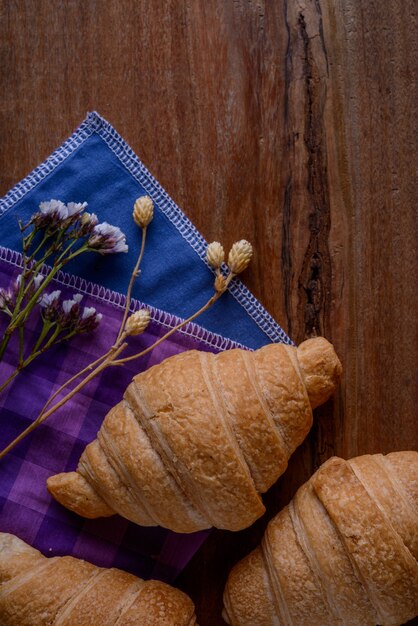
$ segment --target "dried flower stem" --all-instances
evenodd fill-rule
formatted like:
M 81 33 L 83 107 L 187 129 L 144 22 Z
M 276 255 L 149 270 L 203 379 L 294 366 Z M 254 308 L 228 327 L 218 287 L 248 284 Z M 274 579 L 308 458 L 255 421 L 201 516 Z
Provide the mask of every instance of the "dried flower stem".
M 13 333 L 16 329 L 23 325 L 36 304 L 41 294 L 62 267 L 71 260 L 88 249 L 86 243 L 66 258 L 65 254 L 69 251 L 71 247 L 75 242 L 72 242 L 56 260 L 52 269 L 42 283 L 31 297 L 23 310 L 20 312 L 20 304 L 26 291 L 29 287 L 33 277 L 29 284 L 23 292 L 19 301 L 17 309 L 13 314 L 9 324 L 5 331 L 3 338 L 0 344 L 0 360 L 1 360 Z M 37 271 L 49 256 L 49 252 L 44 253 L 46 254 L 30 269 L 34 276 Z M 22 284 L 20 290 L 23 288 Z M 24 282 L 22 277 L 22 283 Z
M 75 241 L 67 247 L 54 264 L 53 268 L 42 283 L 31 297 L 23 312 L 22 310 L 13 323 L 9 325 L 5 332 L 11 334 L 20 324 L 25 322 L 30 313 L 36 304 L 41 294 L 58 272 L 64 265 L 78 256 L 87 250 L 87 244 L 85 244 L 65 258 L 65 255 L 75 242 Z
M 191 316 L 174 327 L 160 338 L 153 344 L 139 353 L 123 359 L 111 360 L 108 365 L 111 366 L 122 365 L 126 362 L 143 356 L 152 350 L 165 340 L 175 332 L 188 323 L 192 321 L 201 314 L 212 306 L 222 294 L 222 293 L 217 292 L 209 299 L 207 303 Z M 87 372 L 110 355 L 110 351 L 105 354 L 100 356 L 97 360 L 91 363 L 82 370 L 77 373 L 71 378 L 52 395 L 44 406 L 41 412 L 41 415 L 51 403 L 59 394 L 63 389 Z M 231 275 L 230 279 L 234 277 Z M 113 358 L 116 356 L 114 353 Z
M 114 359 L 127 347 L 128 343 L 123 343 L 127 335 L 124 330 L 130 307 L 132 290 L 136 278 L 138 277 L 140 265 L 144 254 L 147 227 L 142 227 L 142 236 L 140 252 L 136 263 L 131 275 L 126 297 L 125 308 L 121 324 L 115 343 L 107 352 L 78 372 L 57 389 L 44 406 L 37 418 L 5 448 L 0 453 L 0 460 L 21 441 L 41 424 L 53 413 L 69 400 L 91 380 L 112 364 Z M 27 365 L 51 345 L 51 339 L 55 338 L 53 333 L 51 338 L 43 349 L 39 350 L 32 355 L 19 367 L 12 374 L 0 387 L 0 392 L 13 380 L 23 367 Z M 74 389 L 69 392 L 59 401 L 48 410 L 47 409 L 58 395 L 69 385 L 87 372 L 90 372 Z
M 226 290 L 234 276 L 231 272 L 225 280 L 225 287 L 223 291 L 215 292 L 207 302 L 197 311 L 192 315 L 171 329 L 150 346 L 135 355 L 121 359 L 116 359 L 124 350 L 128 345 L 125 341 L 126 335 L 124 331 L 117 339 L 115 343 L 109 351 L 90 364 L 80 371 L 67 381 L 51 396 L 34 422 L 17 437 L 4 449 L 0 453 L 0 460 L 30 433 L 34 430 L 69 400 L 91 380 L 101 373 L 106 367 L 124 365 L 125 363 L 143 356 L 152 350 L 182 327 L 196 318 L 211 307 L 221 296 Z M 63 389 L 91 369 L 94 368 L 76 387 L 63 397 L 60 401 L 53 405 L 50 409 L 46 410 Z M 132 275 L 137 275 L 140 263 L 137 262 Z
M 143 356 L 152 350 L 178 330 L 190 322 L 191 322 L 208 309 L 216 302 L 227 289 L 228 285 L 234 276 L 231 272 L 225 280 L 225 288 L 221 291 L 216 291 L 206 303 L 206 304 L 188 318 L 182 321 L 161 337 L 154 343 L 139 353 L 120 359 L 114 361 L 109 365 L 122 365 L 128 362 Z
M 55 405 L 45 413 L 41 412 L 37 418 L 5 448 L 0 453 L 0 459 L 4 457 L 9 452 L 21 441 L 41 424 L 53 413 L 69 400 L 91 380 L 108 367 L 110 360 L 122 352 L 128 344 L 123 343 L 118 347 L 110 350 L 111 355 L 97 367 L 71 391 Z
M 20 305 L 25 295 L 29 290 L 38 272 L 47 260 L 54 252 L 53 247 L 48 248 L 42 257 L 32 264 L 37 254 L 43 247 L 47 240 L 53 236 L 49 233 L 45 233 L 40 243 L 33 253 L 28 258 L 25 253 L 23 256 L 23 264 L 21 277 L 21 281 L 12 320 L 15 320 L 20 311 Z M 37 232 L 35 229 L 28 237 L 27 240 L 26 249 L 28 249 L 32 243 L 33 237 Z M 26 276 L 26 272 L 30 272 L 29 276 L 30 276 L 29 282 L 25 285 Z M 61 254 L 59 260 L 63 258 L 63 254 Z M 42 288 L 45 288 L 46 284 L 45 282 Z
M 127 291 L 124 313 L 117 338 L 114 345 L 119 345 L 120 341 L 125 338 L 124 331 L 125 326 L 130 307 L 132 290 L 135 281 L 139 274 L 139 270 L 144 254 L 147 229 L 146 226 L 142 228 L 142 234 L 141 247 L 139 255 L 131 276 Z M 114 346 L 107 352 L 78 372 L 65 382 L 48 400 L 41 411 L 40 415 L 42 415 L 47 408 L 58 395 L 65 388 L 81 376 L 92 369 L 107 358 L 111 353 L 114 347 Z
M 57 338 L 62 331 L 63 330 L 61 326 L 57 325 L 54 331 L 46 343 L 41 347 L 42 342 L 46 337 L 55 324 L 49 324 L 45 322 L 40 335 L 30 354 L 24 360 L 23 345 L 24 326 L 18 328 L 19 338 L 19 361 L 17 366 L 10 376 L 0 384 L 0 394 L 14 380 L 16 376 L 39 356 L 45 352 L 54 345 L 56 346 L 77 334 L 77 330 L 73 330 L 62 336 L 57 340 Z M 105 354 L 101 359 L 105 357 Z M 77 377 L 81 374 L 77 374 Z M 70 382 L 69 380 L 66 385 Z
M 139 268 L 143 258 L 145 247 L 146 238 L 147 230 L 147 226 L 144 226 L 142 229 L 141 249 L 135 266 L 132 272 L 126 295 L 125 309 L 119 332 L 117 337 L 117 341 L 119 340 L 123 332 L 129 311 L 130 307 L 132 290 L 134 283 L 136 279 L 139 275 Z
M 65 254 L 69 251 L 74 242 L 72 242 L 58 258 L 56 267 L 54 267 L 28 302 L 23 310 L 19 314 L 19 306 L 14 309 L 18 313 L 17 317 L 11 319 L 8 327 L 5 332 L 1 345 L 3 349 L 2 354 L 6 348 L 12 334 L 17 329 L 19 337 L 19 355 L 18 364 L 16 368 L 9 377 L 0 384 L 0 393 L 13 381 L 20 372 L 39 356 L 51 347 L 69 339 L 76 334 L 76 330 L 69 332 L 57 339 L 63 328 L 58 324 L 48 322 L 46 319 L 40 334 L 28 357 L 24 359 L 24 325 L 27 318 L 35 305 L 39 300 L 39 295 L 45 288 L 60 269 L 70 260 L 76 257 L 87 249 L 85 245 L 72 253 L 69 257 L 65 258 Z M 48 255 L 48 252 L 35 265 L 36 269 L 31 268 L 32 276 L 29 284 L 24 287 L 24 274 L 22 271 L 19 289 L 19 293 L 23 289 L 22 299 L 28 290 L 39 268 L 44 262 Z M 48 340 L 41 348 L 42 343 L 46 338 L 49 331 L 56 326 Z
M 22 326 L 18 328 L 19 342 L 19 363 L 20 365 L 23 361 L 24 357 L 24 327 Z M 2 389 L 2 387 L 0 387 L 0 392 Z
M 90 371 L 107 358 L 112 350 L 113 347 L 106 353 L 102 355 L 97 359 L 89 364 L 84 368 L 78 372 L 69 379 L 54 392 L 45 404 L 40 413 L 40 416 L 45 412 L 47 408 L 60 393 L 64 389 L 81 376 L 86 373 Z
M 39 346 L 41 342 L 38 340 L 37 345 L 26 359 L 23 359 L 23 353 L 21 356 L 18 365 L 12 373 L 0 386 L 0 393 L 11 383 L 18 374 L 38 357 L 49 349 L 53 344 L 58 345 L 72 337 L 72 336 L 77 333 L 73 332 L 68 333 L 60 338 L 58 341 L 56 340 L 62 329 L 58 326 L 41 349 Z M 51 327 L 51 325 L 44 334 L 43 340 L 44 339 Z M 19 332 L 23 329 L 21 328 L 19 328 Z

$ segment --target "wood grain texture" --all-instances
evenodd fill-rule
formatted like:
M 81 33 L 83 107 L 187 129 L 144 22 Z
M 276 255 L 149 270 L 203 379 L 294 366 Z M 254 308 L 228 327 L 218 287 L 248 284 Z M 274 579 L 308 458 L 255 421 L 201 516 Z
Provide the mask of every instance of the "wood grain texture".
M 313 432 L 292 459 L 288 471 L 265 497 L 269 513 L 249 530 L 237 534 L 214 532 L 182 576 L 179 584 L 193 596 L 201 626 L 220 625 L 221 595 L 228 569 L 257 543 L 269 518 L 281 508 L 321 462 L 335 453 L 345 457 L 418 447 L 417 404 L 417 240 L 416 189 L 417 101 L 414 86 L 418 65 L 415 3 L 411 0 L 218 0 L 8 0 L 1 4 L 1 190 L 3 194 L 63 141 L 91 109 L 96 109 L 114 125 L 208 240 L 219 239 L 227 246 L 241 236 L 253 241 L 257 255 L 244 281 L 296 341 L 320 332 L 333 341 L 344 365 L 343 385 L 334 400 L 317 411 Z

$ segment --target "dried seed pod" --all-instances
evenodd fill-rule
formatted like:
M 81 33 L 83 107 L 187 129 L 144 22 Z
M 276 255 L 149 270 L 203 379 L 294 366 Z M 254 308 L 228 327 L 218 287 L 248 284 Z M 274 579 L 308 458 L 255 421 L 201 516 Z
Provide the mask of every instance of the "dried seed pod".
M 218 292 L 224 292 L 226 288 L 226 281 L 225 277 L 222 274 L 218 274 L 220 275 L 217 275 L 214 283 L 215 290 Z
M 136 335 L 140 334 L 145 331 L 150 321 L 150 312 L 146 309 L 141 309 L 133 314 L 129 317 L 126 323 L 125 330 L 128 335 Z
M 248 266 L 251 260 L 253 252 L 252 246 L 247 240 L 241 240 L 234 243 L 229 253 L 228 258 L 228 265 L 230 269 L 233 274 L 238 274 L 244 271 Z
M 216 269 L 220 268 L 220 267 L 224 261 L 225 255 L 224 250 L 222 246 L 219 242 L 215 241 L 208 245 L 206 256 L 208 262 L 210 266 Z
M 135 223 L 142 228 L 145 228 L 152 221 L 154 212 L 154 204 L 152 200 L 149 196 L 140 196 L 136 201 L 134 205 L 133 216 Z

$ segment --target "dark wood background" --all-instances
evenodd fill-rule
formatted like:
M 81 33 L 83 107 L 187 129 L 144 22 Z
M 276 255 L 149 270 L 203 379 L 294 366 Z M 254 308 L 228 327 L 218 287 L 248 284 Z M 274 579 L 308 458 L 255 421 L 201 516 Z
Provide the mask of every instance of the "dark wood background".
M 1 3 L 0 193 L 4 193 L 56 148 L 93 108 L 113 124 L 208 240 L 219 239 L 227 245 L 244 236 L 255 245 L 255 260 L 243 280 L 296 342 L 318 332 L 333 341 L 345 368 L 341 387 L 333 401 L 317 411 L 312 433 L 292 458 L 287 472 L 265 497 L 269 514 L 241 534 L 215 531 L 181 576 L 178 584 L 194 598 L 200 626 L 221 625 L 222 590 L 229 568 L 258 542 L 269 518 L 283 506 L 320 463 L 333 454 L 348 457 L 366 453 L 418 448 L 417 406 L 417 195 L 416 191 L 417 99 L 413 87 L 418 67 L 417 56 L 416 6 L 414 0 L 109 0 L 6 0 Z

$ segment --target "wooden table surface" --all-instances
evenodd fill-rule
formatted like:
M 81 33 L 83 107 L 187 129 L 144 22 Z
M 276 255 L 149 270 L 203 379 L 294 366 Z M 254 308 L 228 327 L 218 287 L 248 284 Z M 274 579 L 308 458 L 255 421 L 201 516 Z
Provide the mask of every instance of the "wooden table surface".
M 1 193 L 5 192 L 55 149 L 83 119 L 87 111 L 96 109 L 113 124 L 208 240 L 220 240 L 227 246 L 238 238 L 248 238 L 255 247 L 255 260 L 243 280 L 297 343 L 318 332 L 333 342 L 345 368 L 341 386 L 334 399 L 315 412 L 315 424 L 308 438 L 293 456 L 285 474 L 264 498 L 269 512 L 251 528 L 239 533 L 215 531 L 178 580 L 195 601 L 200 626 L 221 625 L 222 590 L 229 568 L 258 543 L 268 520 L 287 502 L 318 465 L 335 453 L 347 458 L 359 454 L 418 448 L 417 406 L 417 298 L 416 139 L 417 99 L 413 89 L 417 68 L 416 4 L 409 0 L 131 0 L 7 0 L 1 4 L 1 169 Z

